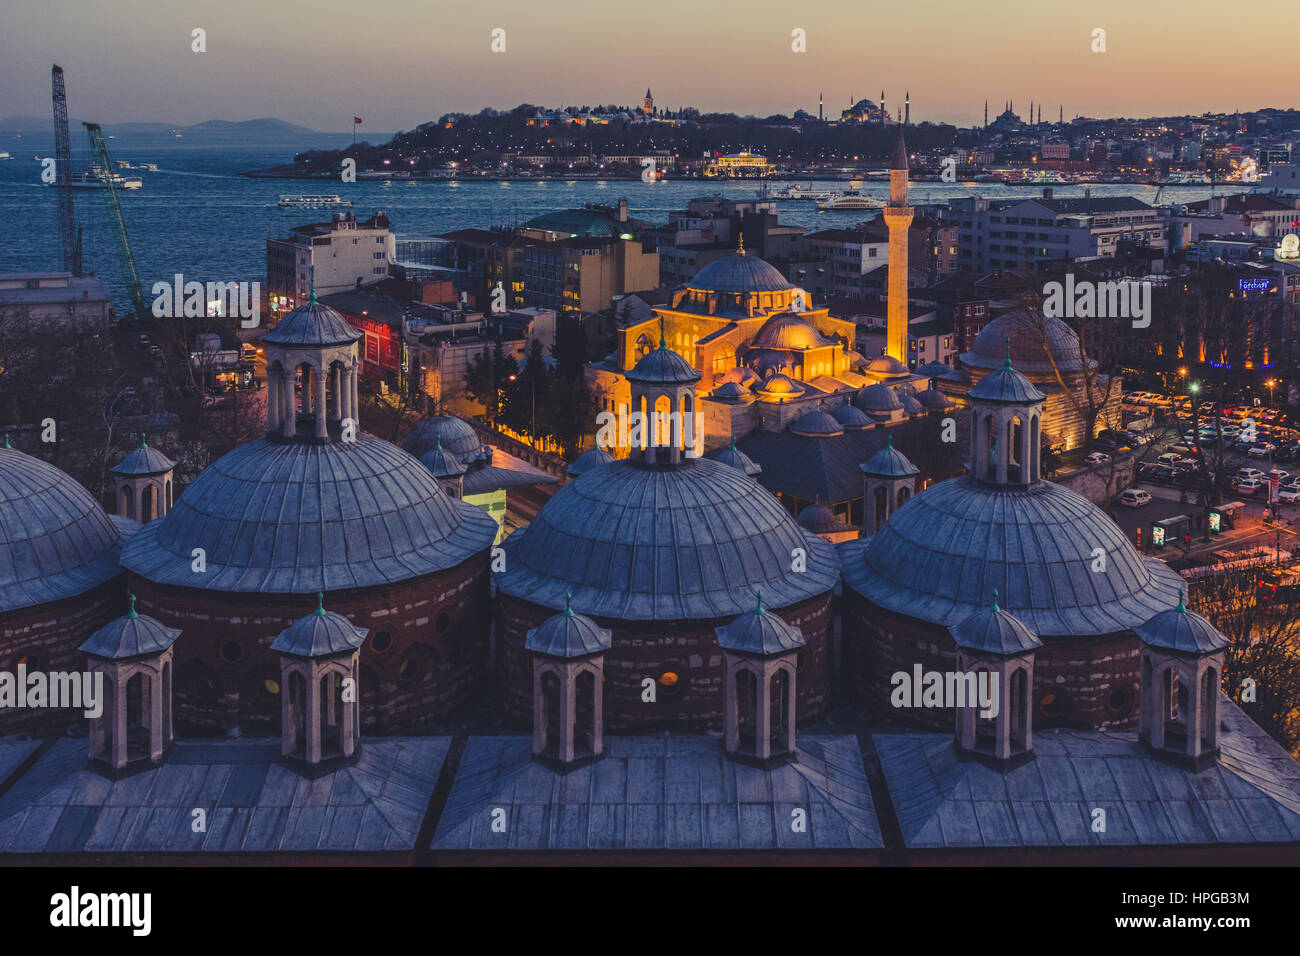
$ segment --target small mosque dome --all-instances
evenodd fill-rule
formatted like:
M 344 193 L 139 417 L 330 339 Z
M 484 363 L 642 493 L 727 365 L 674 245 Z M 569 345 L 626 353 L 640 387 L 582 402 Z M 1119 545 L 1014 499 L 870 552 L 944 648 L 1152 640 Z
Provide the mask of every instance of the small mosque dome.
M 831 437 L 843 434 L 843 429 L 837 420 L 830 414 L 823 411 L 812 411 L 805 414 L 789 426 L 791 432 L 801 435 L 821 437 Z
M 616 459 L 604 449 L 597 446 L 579 455 L 567 468 L 567 473 L 572 477 L 576 477 L 592 469 L 609 463 Z
M 565 610 L 548 618 L 538 627 L 527 631 L 525 646 L 527 650 L 550 657 L 567 658 L 581 657 L 609 650 L 612 645 L 612 632 L 597 625 L 591 618 L 573 611 L 570 600 L 567 594 Z
M 131 595 L 129 613 L 114 620 L 97 631 L 80 646 L 81 652 L 103 659 L 119 660 L 160 653 L 170 647 L 181 633 L 180 629 L 168 627 L 151 617 L 138 614 L 135 609 L 135 596 Z
M 846 404 L 834 410 L 831 414 L 842 428 L 850 430 L 862 430 L 872 426 L 873 422 L 863 411 L 851 404 Z
M 109 470 L 114 474 L 122 476 L 131 476 L 140 477 L 164 474 L 175 468 L 175 463 L 157 449 L 149 447 L 142 433 L 140 446 L 125 456 L 121 462 Z
M 978 610 L 949 629 L 957 646 L 965 649 L 997 656 L 1011 656 L 1027 652 L 1042 646 L 1042 642 L 1034 632 L 1017 618 L 997 606 L 995 589 L 993 603 L 990 607 Z
M 1179 653 L 1196 655 L 1210 653 L 1223 649 L 1229 642 L 1221 632 L 1201 614 L 1185 609 L 1181 591 L 1177 607 L 1162 611 L 1134 630 L 1142 641 L 1147 645 Z
M 804 388 L 784 374 L 777 373 L 764 380 L 761 385 L 756 386 L 754 390 L 759 396 L 771 401 L 787 401 L 804 394 Z
M 315 347 L 350 344 L 361 338 L 363 333 L 352 326 L 342 314 L 330 306 L 317 302 L 313 293 L 310 303 L 291 310 L 263 339 L 263 343 L 291 348 L 298 347 Z
M 769 319 L 759 330 L 752 341 L 751 348 L 769 348 L 787 350 L 804 350 L 835 344 L 833 340 L 828 339 L 807 321 L 795 314 L 781 314 Z
M 443 449 L 439 440 L 435 447 L 420 457 L 420 461 L 437 478 L 448 478 L 463 474 L 467 471 L 467 467 L 456 456 L 444 449 Z
M 925 408 L 912 394 L 906 394 L 900 397 L 900 402 L 905 414 L 910 416 L 924 414 Z
M 730 447 L 721 451 L 713 452 L 706 456 L 714 460 L 730 466 L 751 477 L 761 473 L 762 468 L 744 453 L 738 450 L 733 437 Z
M 713 398 L 725 401 L 738 401 L 750 397 L 750 390 L 739 382 L 733 381 L 728 381 L 714 389 L 711 394 Z
M 698 381 L 702 376 L 690 363 L 676 352 L 666 346 L 661 339 L 660 346 L 644 355 L 626 375 L 627 381 L 651 384 L 684 384 Z
M 343 615 L 325 610 L 323 606 L 323 594 L 319 594 L 319 604 L 315 611 L 296 621 L 278 635 L 270 647 L 275 652 L 306 658 L 329 656 L 358 649 L 365 640 L 368 630 L 354 625 Z
M 856 394 L 852 400 L 854 405 L 861 410 L 870 414 L 885 414 L 902 409 L 902 404 L 894 390 L 883 384 L 877 383 L 865 387 Z
M 725 649 L 741 653 L 767 656 L 796 650 L 806 645 L 801 630 L 791 625 L 779 616 L 763 608 L 760 590 L 756 609 L 742 614 L 727 625 L 715 629 L 719 646 Z
M 893 478 L 911 477 L 919 474 L 919 469 L 904 455 L 892 446 L 892 436 L 890 436 L 885 446 L 877 451 L 866 463 L 858 466 L 863 473 L 874 477 Z
M 714 261 L 704 266 L 687 285 L 690 289 L 706 291 L 742 293 L 786 291 L 795 288 L 779 270 L 759 257 L 737 252 Z
M 891 379 L 906 377 L 911 374 L 906 366 L 893 357 L 886 355 L 881 355 L 870 361 L 866 367 L 867 374 L 876 377 Z
M 916 399 L 925 409 L 936 410 L 941 410 L 947 407 L 953 403 L 947 396 L 937 389 L 930 388 L 917 392 Z
M 967 393 L 968 399 L 1003 404 L 1030 405 L 1043 402 L 1046 396 L 1025 376 L 1012 366 L 1012 361 L 1008 351 L 1003 367 L 987 375 Z
M 800 526 L 815 534 L 826 534 L 842 532 L 852 530 L 851 526 L 839 520 L 828 506 L 817 502 L 807 506 L 799 512 L 797 521 Z
M 430 451 L 440 443 L 442 448 L 467 464 L 482 454 L 483 446 L 474 428 L 461 418 L 449 415 L 432 415 L 421 419 L 406 436 L 402 443 L 403 449 L 418 458 Z

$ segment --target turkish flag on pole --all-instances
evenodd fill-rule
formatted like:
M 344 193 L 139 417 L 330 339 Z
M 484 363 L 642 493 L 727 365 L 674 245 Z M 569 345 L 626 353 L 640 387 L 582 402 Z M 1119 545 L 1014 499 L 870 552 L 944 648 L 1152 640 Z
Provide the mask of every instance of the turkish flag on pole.
M 362 123 L 362 119 L 360 117 L 354 116 L 353 120 L 353 124 L 360 124 Z

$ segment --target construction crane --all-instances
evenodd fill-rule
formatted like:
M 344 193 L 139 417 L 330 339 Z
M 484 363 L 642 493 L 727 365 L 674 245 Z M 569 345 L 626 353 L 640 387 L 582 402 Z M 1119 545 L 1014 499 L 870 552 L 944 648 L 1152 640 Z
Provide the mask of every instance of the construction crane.
M 114 181 L 110 172 L 113 167 L 104 136 L 99 124 L 86 122 L 85 127 L 90 140 L 91 152 L 103 172 L 102 177 L 110 221 L 117 239 L 124 280 L 132 301 L 133 308 L 137 321 L 144 324 L 149 324 L 151 314 L 145 304 L 143 293 Z
M 67 102 L 64 74 L 60 66 L 52 65 L 52 91 L 55 134 L 55 183 L 58 193 L 61 247 L 63 268 L 75 276 L 81 276 L 83 271 L 80 230 L 76 227 L 74 200 L 74 190 L 70 187 L 71 171 L 71 154 Z

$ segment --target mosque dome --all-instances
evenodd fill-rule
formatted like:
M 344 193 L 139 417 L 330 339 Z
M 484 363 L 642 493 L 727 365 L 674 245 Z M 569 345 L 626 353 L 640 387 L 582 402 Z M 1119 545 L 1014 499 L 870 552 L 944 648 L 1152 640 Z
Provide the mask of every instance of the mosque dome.
M 741 615 L 729 624 L 715 629 L 719 646 L 725 649 L 746 654 L 768 656 L 791 652 L 806 645 L 800 629 L 791 625 L 779 616 L 764 608 L 759 594 L 756 609 Z
M 419 458 L 420 462 L 437 478 L 451 478 L 464 474 L 467 470 L 466 466 L 454 455 L 442 447 L 440 441 L 434 447 Z
M 610 463 L 615 459 L 603 448 L 596 446 L 581 454 L 567 468 L 568 476 L 576 477 L 597 467 Z
M 713 261 L 702 268 L 687 285 L 690 289 L 714 292 L 729 292 L 742 293 L 788 291 L 795 288 L 779 270 L 759 257 L 738 252 Z
M 784 374 L 778 373 L 771 376 L 755 387 L 754 391 L 761 397 L 771 401 L 787 401 L 804 394 L 804 388 Z
M 444 494 L 431 472 L 407 452 L 361 432 L 354 441 L 329 444 L 275 443 L 259 438 L 234 449 L 200 473 L 164 518 L 150 523 L 130 540 L 122 555 L 122 566 L 148 580 L 163 584 L 236 592 L 306 593 L 390 584 L 450 568 L 491 546 L 498 525 L 485 511 Z M 191 569 L 194 548 L 203 548 L 206 571 L 199 574 Z
M 368 633 L 367 629 L 355 626 L 348 618 L 340 614 L 325 610 L 322 596 L 315 611 L 297 620 L 279 634 L 271 645 L 271 649 L 276 652 L 304 658 L 325 657 L 356 650 L 362 645 Z
M 965 649 L 1001 657 L 1018 655 L 1041 647 L 1042 643 L 1034 633 L 1014 616 L 1003 610 L 996 604 L 996 590 L 993 603 L 990 607 L 977 611 L 950 629 L 956 645 Z
M 290 311 L 263 339 L 264 343 L 288 348 L 344 345 L 355 343 L 364 334 L 351 325 L 343 315 L 332 307 L 316 301 L 313 294 L 311 301 Z
M 1183 596 L 1181 590 L 1177 607 L 1165 609 L 1134 630 L 1145 644 L 1178 653 L 1195 655 L 1211 653 L 1222 649 L 1230 643 L 1219 630 L 1201 614 L 1186 609 L 1183 603 Z
M 644 355 L 626 375 L 627 381 L 651 384 L 684 384 L 698 381 L 702 376 L 688 361 L 661 342 L 660 346 Z
M 791 432 L 801 435 L 819 437 L 831 437 L 843 434 L 843 429 L 839 422 L 829 413 L 822 411 L 812 411 L 806 413 L 789 426 Z
M 108 660 L 119 660 L 160 653 L 172 645 L 181 633 L 180 629 L 168 627 L 151 617 L 138 614 L 135 609 L 135 599 L 133 595 L 130 600 L 131 606 L 129 613 L 112 621 L 97 631 L 78 648 L 81 652 Z
M 770 319 L 759 329 L 751 343 L 751 348 L 769 348 L 787 350 L 804 350 L 835 344 L 834 340 L 828 339 L 809 323 L 797 315 L 791 314 L 781 314 Z
M 988 374 L 966 394 L 969 399 L 995 404 L 1023 405 L 1041 403 L 1045 398 L 1044 394 L 1027 378 L 1013 367 L 1009 356 L 1004 359 L 1004 365 L 997 370 Z
M 750 389 L 736 381 L 727 381 L 713 390 L 711 397 L 726 401 L 738 401 L 750 396 Z
M 888 379 L 902 378 L 911 374 L 906 366 L 893 357 L 886 355 L 881 355 L 871 360 L 866 367 L 866 373 L 872 376 Z
M 744 453 L 738 450 L 733 439 L 729 448 L 711 453 L 707 456 L 711 459 L 730 466 L 751 477 L 762 472 L 762 468 Z
M 993 370 L 1002 368 L 1007 355 L 1007 343 L 1010 339 L 1010 356 L 1015 368 L 1023 373 L 1053 373 L 1053 361 L 1060 372 L 1078 371 L 1083 368 L 1079 337 L 1063 319 L 1015 309 L 992 320 L 976 337 L 969 351 L 960 356 L 963 366 Z
M 148 446 L 142 434 L 140 446 L 132 451 L 118 464 L 109 470 L 115 475 L 140 477 L 166 474 L 175 467 L 175 463 L 157 449 Z
M 574 612 L 570 604 L 570 599 L 566 596 L 566 606 L 563 611 L 546 619 L 540 626 L 527 632 L 525 643 L 526 649 L 535 653 L 558 658 L 571 658 L 582 657 L 608 650 L 612 645 L 611 631 L 600 627 L 589 617 Z
M 851 404 L 845 404 L 834 410 L 831 414 L 843 429 L 860 430 L 871 427 L 874 423 L 863 411 Z
M 1099 635 L 1136 628 L 1176 602 L 1182 579 L 1162 561 L 1140 555 L 1106 514 L 1082 496 L 1045 480 L 1026 487 L 993 487 L 965 476 L 938 483 L 912 497 L 866 542 L 851 542 L 843 556 L 846 583 L 879 607 L 950 628 L 986 605 L 995 587 L 1002 607 L 1040 635 Z M 1097 547 L 1107 554 L 1106 571 L 1093 572 Z
M 828 506 L 815 502 L 802 509 L 798 516 L 797 521 L 800 526 L 815 534 L 828 534 L 853 530 L 851 526 L 839 520 Z
M 863 473 L 874 477 L 893 478 L 911 477 L 919 474 L 919 469 L 904 455 L 892 446 L 892 436 L 890 436 L 885 446 L 881 448 L 865 463 L 858 467 Z
M 916 394 L 916 399 L 925 409 L 936 410 L 941 410 L 954 403 L 949 398 L 937 389 L 930 388 L 921 391 Z
M 902 410 L 902 403 L 893 390 L 880 382 L 863 388 L 854 396 L 852 403 L 861 410 L 870 414 L 887 414 L 893 411 Z
M 467 464 L 481 455 L 484 447 L 473 427 L 462 419 L 449 415 L 430 415 L 420 420 L 408 433 L 402 443 L 403 449 L 418 458 L 432 450 L 440 443 L 443 450 L 450 453 Z
M 79 595 L 121 574 L 118 559 L 123 543 L 123 534 L 86 489 L 53 465 L 12 448 L 0 447 L 0 613 Z
M 924 414 L 925 408 L 912 394 L 906 394 L 899 397 L 900 403 L 905 414 L 910 416 Z
M 546 607 L 561 608 L 570 592 L 575 611 L 601 618 L 660 621 L 729 618 L 753 609 L 755 592 L 761 588 L 773 607 L 788 607 L 832 590 L 839 568 L 830 544 L 802 530 L 774 496 L 736 469 L 706 457 L 675 469 L 646 468 L 633 461 L 619 461 L 583 475 L 557 492 L 527 527 L 505 539 L 506 570 L 497 576 L 499 592 Z M 790 574 L 791 553 L 802 548 L 808 564 L 805 573 Z

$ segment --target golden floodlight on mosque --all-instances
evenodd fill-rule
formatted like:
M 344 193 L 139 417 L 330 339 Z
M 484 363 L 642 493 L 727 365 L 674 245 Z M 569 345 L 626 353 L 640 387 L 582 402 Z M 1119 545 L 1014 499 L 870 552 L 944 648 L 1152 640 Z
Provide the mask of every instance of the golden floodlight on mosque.
M 672 687 L 676 685 L 679 679 L 677 674 L 671 671 L 667 671 L 661 675 L 659 679 L 661 684 L 666 687 Z

